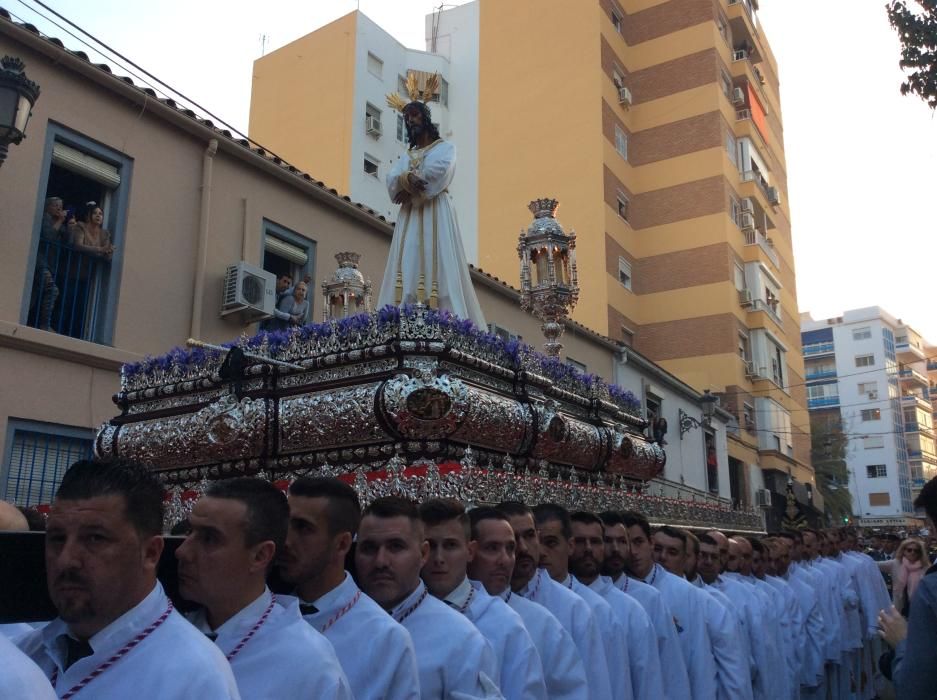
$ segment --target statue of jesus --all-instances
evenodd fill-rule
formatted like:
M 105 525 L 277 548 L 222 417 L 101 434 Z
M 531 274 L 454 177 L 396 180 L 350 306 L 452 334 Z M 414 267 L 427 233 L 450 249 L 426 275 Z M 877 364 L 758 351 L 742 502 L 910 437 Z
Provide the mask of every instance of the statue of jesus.
M 441 139 L 425 101 L 420 101 L 415 75 L 411 74 L 407 82 L 412 102 L 406 103 L 396 94 L 388 96 L 388 103 L 402 112 L 410 146 L 406 155 L 397 160 L 386 177 L 388 192 L 393 201 L 401 205 L 379 295 L 379 306 L 422 303 L 431 308 L 446 309 L 458 317 L 471 320 L 481 331 L 487 327 L 472 284 L 453 203 L 447 189 L 455 173 L 456 153 L 454 145 Z M 425 99 L 429 99 L 439 79 L 435 74 L 421 91 Z

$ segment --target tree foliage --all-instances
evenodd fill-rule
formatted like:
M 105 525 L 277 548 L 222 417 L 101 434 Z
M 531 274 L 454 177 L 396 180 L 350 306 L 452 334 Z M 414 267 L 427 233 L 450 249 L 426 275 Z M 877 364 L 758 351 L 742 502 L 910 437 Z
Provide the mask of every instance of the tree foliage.
M 845 456 L 849 438 L 845 434 L 841 419 L 820 415 L 811 415 L 811 458 L 815 470 L 817 487 L 823 497 L 826 510 L 834 523 L 841 523 L 844 516 L 852 516 L 852 500 L 848 487 L 849 478 Z
M 937 109 L 937 0 L 893 0 L 886 5 L 890 23 L 897 32 L 902 46 L 899 64 L 906 72 L 906 81 L 901 84 L 901 95 L 915 94 L 925 101 L 932 109 Z

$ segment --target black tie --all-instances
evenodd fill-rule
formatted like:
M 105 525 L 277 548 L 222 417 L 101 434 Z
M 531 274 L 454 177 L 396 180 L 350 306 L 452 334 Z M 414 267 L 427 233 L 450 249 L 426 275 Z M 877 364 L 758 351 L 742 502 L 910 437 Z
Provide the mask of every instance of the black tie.
M 65 663 L 65 671 L 74 663 L 81 659 L 91 655 L 94 653 L 90 644 L 87 640 L 83 641 L 78 640 L 66 635 L 66 639 L 67 651 Z
M 318 608 L 312 604 L 300 603 L 299 608 L 300 611 L 303 616 L 315 614 L 319 612 Z

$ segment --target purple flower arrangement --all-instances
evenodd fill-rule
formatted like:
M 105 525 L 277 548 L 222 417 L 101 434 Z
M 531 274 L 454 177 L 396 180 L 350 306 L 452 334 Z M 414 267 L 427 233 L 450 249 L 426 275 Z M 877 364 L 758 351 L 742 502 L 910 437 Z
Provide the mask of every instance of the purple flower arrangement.
M 334 334 L 340 336 L 367 336 L 376 327 L 382 331 L 390 326 L 398 326 L 402 319 L 411 319 L 422 313 L 422 323 L 463 338 L 487 354 L 499 357 L 504 364 L 516 370 L 521 367 L 525 359 L 533 360 L 542 375 L 588 395 L 597 387 L 607 386 L 611 401 L 627 412 L 636 415 L 640 414 L 640 404 L 632 392 L 615 385 L 607 384 L 598 376 L 580 372 L 570 364 L 537 352 L 530 346 L 515 339 L 508 340 L 480 330 L 470 320 L 459 318 L 447 310 L 435 310 L 407 305 L 400 307 L 387 305 L 373 314 L 360 314 L 333 321 L 307 324 L 296 330 L 262 331 L 244 341 L 232 341 L 225 343 L 221 347 L 229 348 L 239 344 L 248 352 L 257 351 L 265 345 L 270 356 L 276 359 L 296 337 L 303 341 L 325 340 Z M 122 374 L 127 380 L 141 375 L 149 377 L 158 372 L 169 372 L 178 367 L 184 373 L 198 368 L 221 355 L 219 351 L 201 348 L 174 347 L 167 353 L 155 358 L 147 356 L 143 361 L 124 365 Z

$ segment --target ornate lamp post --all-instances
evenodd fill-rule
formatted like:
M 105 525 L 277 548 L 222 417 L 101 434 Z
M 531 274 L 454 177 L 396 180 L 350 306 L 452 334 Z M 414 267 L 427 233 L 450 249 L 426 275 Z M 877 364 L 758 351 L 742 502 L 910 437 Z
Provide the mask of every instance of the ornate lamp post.
M 541 328 L 546 339 L 544 349 L 547 355 L 558 357 L 563 346 L 558 340 L 564 331 L 564 323 L 579 297 L 578 275 L 575 257 L 575 231 L 566 234 L 554 215 L 559 204 L 556 199 L 542 198 L 531 201 L 528 207 L 535 217 L 526 231 L 520 233 L 517 249 L 520 260 L 521 296 L 521 308 L 532 312 L 542 323 Z
M 32 108 L 39 96 L 40 88 L 36 83 L 26 78 L 24 71 L 25 65 L 18 57 L 4 56 L 0 61 L 0 167 L 5 160 L 9 144 L 19 144 L 25 136 L 25 130 Z
M 364 312 L 371 312 L 371 280 L 366 281 L 362 273 L 358 269 L 360 254 L 353 252 L 336 253 L 335 257 L 339 264 L 331 279 L 322 283 L 323 299 L 323 320 L 338 319 Z

